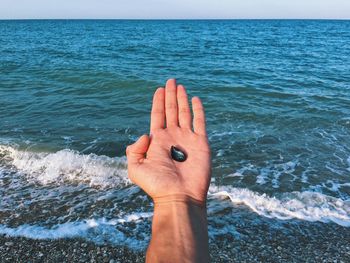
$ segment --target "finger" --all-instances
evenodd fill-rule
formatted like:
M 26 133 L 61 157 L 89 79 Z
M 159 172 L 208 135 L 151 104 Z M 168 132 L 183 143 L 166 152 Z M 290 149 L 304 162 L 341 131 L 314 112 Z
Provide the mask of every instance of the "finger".
M 201 135 L 206 135 L 206 131 L 205 116 L 204 109 L 201 100 L 197 97 L 193 97 L 192 100 L 192 106 L 194 118 L 193 119 L 193 124 L 194 132 Z
M 164 88 L 158 88 L 154 94 L 153 99 L 153 101 L 151 113 L 151 125 L 150 129 L 151 133 L 155 131 L 156 129 L 160 129 L 164 128 L 165 120 L 165 93 Z
M 189 105 L 188 101 L 188 97 L 185 89 L 184 86 L 180 85 L 178 85 L 177 90 L 178 111 L 179 125 L 183 128 L 191 128 L 191 114 Z
M 126 152 L 128 163 L 128 165 L 131 165 L 141 163 L 144 159 L 149 146 L 149 137 L 146 135 L 142 135 L 134 144 L 130 145 L 126 148 Z
M 166 123 L 167 127 L 173 127 L 178 125 L 178 108 L 177 104 L 176 87 L 176 80 L 174 79 L 169 79 L 166 84 L 165 93 L 165 103 L 166 119 Z

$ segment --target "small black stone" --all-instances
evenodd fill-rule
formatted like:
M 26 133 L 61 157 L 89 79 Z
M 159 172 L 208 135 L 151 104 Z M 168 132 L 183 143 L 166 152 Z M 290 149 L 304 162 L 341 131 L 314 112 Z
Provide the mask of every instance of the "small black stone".
M 171 146 L 171 155 L 172 159 L 174 159 L 176 161 L 180 162 L 184 162 L 187 158 L 186 154 L 182 151 L 176 147 L 175 146 Z

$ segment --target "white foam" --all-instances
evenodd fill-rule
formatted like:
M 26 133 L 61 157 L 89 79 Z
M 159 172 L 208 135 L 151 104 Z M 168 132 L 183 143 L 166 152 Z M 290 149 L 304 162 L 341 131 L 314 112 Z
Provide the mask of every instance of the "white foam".
M 53 153 L 41 153 L 19 150 L 13 147 L 0 145 L 0 152 L 1 160 L 14 167 L 29 180 L 33 179 L 43 184 L 54 183 L 59 184 L 66 181 L 87 183 L 92 186 L 109 187 L 115 187 L 131 183 L 127 178 L 126 158 L 113 158 L 92 154 L 86 155 L 70 150 L 63 150 Z M 211 184 L 209 198 L 228 197 L 234 204 L 243 204 L 259 215 L 266 217 L 284 220 L 293 218 L 307 221 L 332 222 L 343 226 L 350 227 L 350 200 L 346 201 L 316 192 L 295 192 L 273 197 L 264 194 L 260 194 L 244 188 L 236 188 L 228 186 L 219 187 Z M 146 245 L 150 234 L 140 230 L 139 226 L 144 225 L 145 219 L 151 217 L 152 213 L 133 213 L 120 218 L 108 220 L 104 218 L 86 220 L 61 224 L 49 228 L 38 225 L 23 225 L 13 228 L 0 224 L 0 234 L 5 234 L 13 236 L 21 236 L 38 239 L 52 239 L 72 237 L 83 237 L 98 242 L 106 241 L 117 244 L 123 244 L 133 248 L 140 248 Z M 261 173 L 260 183 L 264 183 L 269 179 L 276 187 L 279 177 L 286 173 L 293 173 L 297 162 L 289 162 L 269 167 Z M 234 231 L 230 225 L 226 225 L 221 229 L 209 227 L 212 236 Z M 127 237 L 124 233 L 130 233 L 131 230 L 127 228 L 123 233 L 119 227 L 127 222 L 136 222 L 136 230 L 131 233 L 131 237 Z M 242 177 L 246 170 L 242 169 L 231 175 L 233 177 Z M 337 190 L 340 186 L 332 185 L 333 191 Z M 249 166 L 250 171 L 256 167 Z M 350 156 L 347 161 L 350 167 Z M 222 210 L 227 206 L 223 203 Z M 0 187 L 2 182 L 0 179 Z
M 323 190 L 321 189 L 326 189 L 333 192 L 337 193 L 341 192 L 341 188 L 346 187 L 350 187 L 350 183 L 343 183 L 335 182 L 331 180 L 327 180 L 327 181 L 320 184 L 314 185 L 309 187 L 311 190 L 319 192 Z
M 0 225 L 0 234 L 16 237 L 24 237 L 34 239 L 52 239 L 71 238 L 80 237 L 98 243 L 104 243 L 106 242 L 118 245 L 124 245 L 134 249 L 144 249 L 149 240 L 148 234 L 141 235 L 141 238 L 127 236 L 115 226 L 119 225 L 121 229 L 124 223 L 133 222 L 137 222 L 152 217 L 152 213 L 135 213 L 127 215 L 121 218 L 112 219 L 108 220 L 104 218 L 94 219 L 90 219 L 74 222 L 68 222 L 55 225 L 49 228 L 38 225 L 30 225 L 26 224 L 13 228 L 4 225 Z
M 226 177 L 244 177 L 244 173 L 247 171 L 252 171 L 257 172 L 257 170 L 255 166 L 251 164 L 246 164 L 248 165 L 241 167 L 243 168 L 237 169 L 234 173 L 227 175 L 224 176 Z
M 270 180 L 273 188 L 279 188 L 280 186 L 280 177 L 286 174 L 292 175 L 294 177 L 293 173 L 297 164 L 297 161 L 288 161 L 288 162 L 276 164 L 270 164 L 267 166 L 260 169 L 256 168 L 254 169 L 259 172 L 259 173 L 256 178 L 256 183 L 261 185 L 265 184 Z
M 86 155 L 70 150 L 65 149 L 54 153 L 50 153 L 26 151 L 19 150 L 13 147 L 0 145 L 0 154 L 5 156 L 6 163 L 13 165 L 17 170 L 25 175 L 30 179 L 33 179 L 42 184 L 57 183 L 61 183 L 65 181 L 74 182 L 84 182 L 91 186 L 108 187 L 115 187 L 119 185 L 125 185 L 130 183 L 127 177 L 127 165 L 125 157 L 116 157 L 112 158 L 105 156 L 100 156 L 93 154 Z
M 330 197 L 320 193 L 310 192 L 296 192 L 286 195 L 279 199 L 275 197 L 270 197 L 265 194 L 259 194 L 249 190 L 240 188 L 211 186 L 209 194 L 209 207 L 211 198 L 228 197 L 233 203 L 245 205 L 261 216 L 283 220 L 295 218 L 308 221 L 333 222 L 346 227 L 350 227 L 350 203 L 339 199 Z M 13 228 L 4 225 L 0 225 L 0 234 L 5 234 L 11 236 L 20 236 L 33 239 L 54 239 L 79 237 L 98 243 L 96 244 L 106 243 L 118 245 L 124 245 L 134 249 L 144 249 L 148 244 L 150 237 L 149 220 L 153 214 L 149 212 L 138 212 L 124 215 L 118 218 L 110 219 L 103 218 L 91 219 L 54 225 L 50 228 L 38 225 L 30 225 L 26 224 Z M 230 220 L 223 220 L 219 219 L 220 226 L 212 225 L 208 226 L 210 239 L 215 240 L 216 236 L 228 234 L 232 234 L 239 239 L 239 234 Z M 226 206 L 223 201 L 219 208 L 217 205 L 208 211 L 209 222 L 213 221 L 212 216 L 221 209 L 225 209 Z M 128 223 L 133 222 L 131 227 Z
M 279 199 L 275 197 L 270 197 L 265 194 L 259 194 L 244 188 L 237 188 L 226 186 L 221 187 L 211 186 L 209 192 L 211 196 L 221 196 L 228 197 L 235 204 L 242 204 L 248 206 L 253 211 L 262 216 L 284 220 L 294 218 L 313 222 L 317 221 L 322 222 L 333 222 L 342 226 L 350 227 L 350 201 L 344 201 L 338 198 L 331 197 L 318 192 L 295 192 L 283 195 Z

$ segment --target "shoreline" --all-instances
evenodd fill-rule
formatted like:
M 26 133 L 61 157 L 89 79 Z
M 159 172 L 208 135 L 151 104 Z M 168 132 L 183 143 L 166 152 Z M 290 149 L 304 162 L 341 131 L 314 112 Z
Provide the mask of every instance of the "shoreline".
M 286 222 L 282 223 L 291 227 L 287 232 L 285 228 L 269 228 L 265 223 L 270 224 L 271 220 L 257 224 L 248 219 L 244 224 L 235 226 L 236 230 L 240 233 L 241 237 L 234 237 L 230 235 L 222 235 L 210 243 L 210 250 L 211 262 L 299 262 L 324 262 L 343 263 L 350 262 L 350 240 L 350 228 L 343 227 L 333 224 L 305 222 Z M 99 245 L 81 238 L 46 240 L 37 240 L 21 237 L 10 237 L 3 234 L 0 237 L 0 262 L 96 262 L 119 263 L 138 262 L 145 262 L 145 251 L 135 251 L 123 246 L 107 245 Z

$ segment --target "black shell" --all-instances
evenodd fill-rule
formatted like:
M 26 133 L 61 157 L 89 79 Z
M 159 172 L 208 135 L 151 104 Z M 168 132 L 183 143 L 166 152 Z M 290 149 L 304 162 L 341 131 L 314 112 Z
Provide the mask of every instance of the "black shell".
M 180 162 L 184 162 L 187 158 L 186 154 L 178 148 L 174 146 L 171 146 L 171 155 L 172 159 L 174 159 L 176 161 Z

